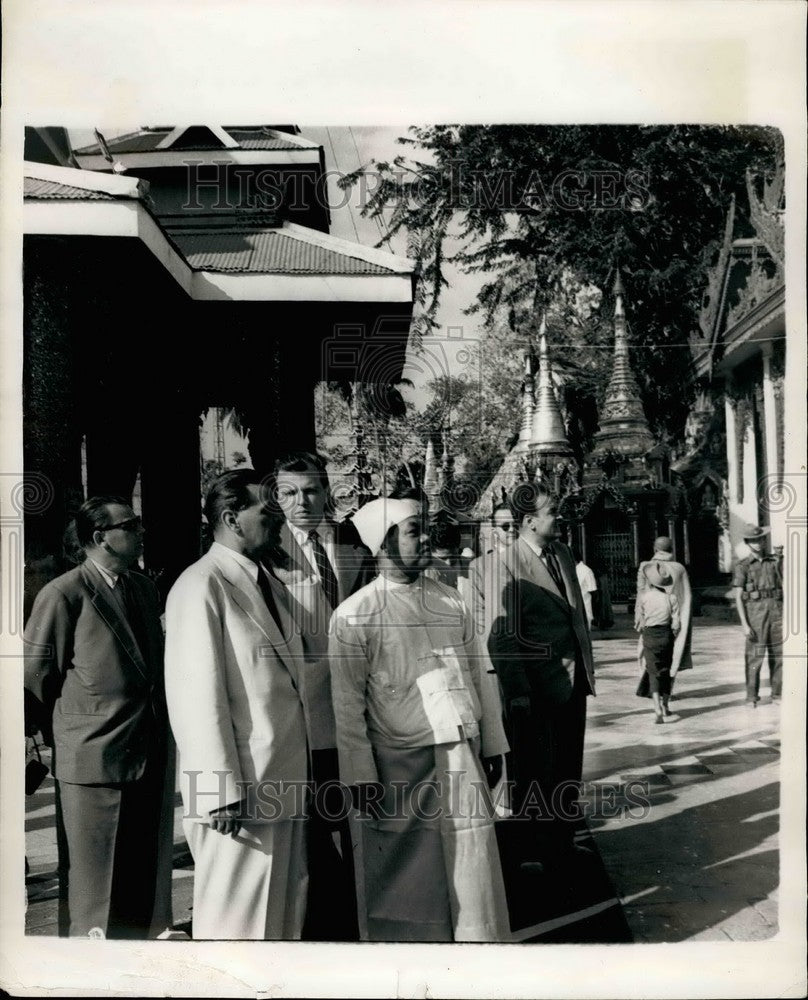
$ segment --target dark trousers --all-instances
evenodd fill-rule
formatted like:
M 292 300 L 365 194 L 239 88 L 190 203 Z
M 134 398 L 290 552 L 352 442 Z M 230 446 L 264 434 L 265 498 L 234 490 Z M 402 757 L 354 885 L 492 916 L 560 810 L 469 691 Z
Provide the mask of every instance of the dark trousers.
M 772 697 L 780 697 L 782 692 L 783 641 L 782 634 L 783 607 L 781 601 L 771 598 L 758 599 L 746 602 L 747 620 L 755 635 L 746 639 L 745 653 L 746 673 L 746 696 L 748 701 L 757 701 L 759 696 L 760 677 L 764 655 L 768 652 L 771 693 Z
M 349 800 L 345 800 L 345 790 L 338 783 L 338 767 L 336 750 L 312 751 L 312 773 L 314 792 L 309 811 L 307 827 L 307 844 L 309 885 L 306 916 L 302 932 L 303 940 L 330 941 L 355 941 L 359 939 L 352 841 L 348 821 L 348 808 Z
M 149 758 L 144 774 L 136 781 L 104 785 L 80 785 L 57 780 L 61 819 L 57 840 L 60 850 L 59 866 L 61 879 L 65 882 L 70 937 L 87 936 L 92 930 L 109 938 L 144 938 L 148 935 L 155 898 L 158 846 L 165 765 L 165 754 L 157 749 Z M 60 933 L 66 933 L 65 914 L 60 914 Z
M 508 721 L 511 750 L 509 761 L 509 775 L 515 782 L 512 801 L 514 822 L 520 824 L 524 860 L 539 860 L 568 852 L 573 844 L 576 821 L 579 815 L 578 794 L 582 771 L 586 710 L 586 689 L 583 671 L 578 669 L 571 697 L 565 703 L 551 703 L 532 696 L 530 710 L 514 713 Z

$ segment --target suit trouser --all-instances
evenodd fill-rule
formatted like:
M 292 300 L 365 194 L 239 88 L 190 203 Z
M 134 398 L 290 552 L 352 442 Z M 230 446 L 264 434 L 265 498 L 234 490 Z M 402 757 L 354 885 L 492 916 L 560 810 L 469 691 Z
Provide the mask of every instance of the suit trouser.
M 578 795 L 582 772 L 587 694 L 582 671 L 577 671 L 571 697 L 565 703 L 552 703 L 531 696 L 531 710 L 513 714 L 510 720 L 511 756 L 509 767 L 514 781 L 513 807 L 514 821 L 521 824 L 523 832 L 520 838 L 528 859 L 535 860 L 537 855 L 552 855 L 567 852 L 573 845 L 576 821 L 579 817 Z
M 746 602 L 746 611 L 748 622 L 754 633 L 754 638 L 747 638 L 745 646 L 746 680 L 746 700 L 758 701 L 760 678 L 764 654 L 768 652 L 771 692 L 772 697 L 780 697 L 782 689 L 783 644 L 782 631 L 783 609 L 782 602 L 773 598 L 756 599 Z
M 350 799 L 346 799 L 344 786 L 338 784 L 337 750 L 317 750 L 312 752 L 312 768 L 314 795 L 310 802 L 307 826 L 307 844 L 309 883 L 306 918 L 302 934 L 303 940 L 338 941 L 355 941 L 359 939 L 352 838 L 348 819 Z
M 185 819 L 182 824 L 195 862 L 192 929 L 194 939 L 237 940 L 300 939 L 305 909 L 307 885 L 305 834 L 306 820 L 292 819 L 269 822 L 245 821 L 235 835 L 220 834 L 203 822 Z
M 83 785 L 57 780 L 63 836 L 59 839 L 64 853 L 60 858 L 60 872 L 67 882 L 67 900 L 70 936 L 86 936 L 93 930 L 111 938 L 146 938 L 151 924 L 156 888 L 159 830 L 165 765 L 164 752 L 156 750 L 149 758 L 143 775 L 136 781 L 102 785 Z

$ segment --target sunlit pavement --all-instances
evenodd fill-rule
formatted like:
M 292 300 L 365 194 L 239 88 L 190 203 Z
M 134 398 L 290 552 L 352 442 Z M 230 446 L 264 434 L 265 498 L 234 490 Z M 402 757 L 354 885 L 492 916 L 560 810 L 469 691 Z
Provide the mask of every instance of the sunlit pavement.
M 672 719 L 656 727 L 650 700 L 637 698 L 636 638 L 624 616 L 609 633 L 595 633 L 598 697 L 589 701 L 585 772 L 589 826 L 635 942 L 672 942 L 684 940 L 760 940 L 777 933 L 779 760 L 779 706 L 769 703 L 767 667 L 761 685 L 762 702 L 755 710 L 744 705 L 742 633 L 737 625 L 705 617 L 694 620 L 694 669 L 677 677 Z M 27 928 L 30 934 L 56 934 L 56 854 L 53 818 L 53 781 L 48 777 L 40 790 L 26 801 L 26 848 L 29 862 Z M 193 866 L 182 835 L 180 803 L 177 795 L 173 884 L 174 928 L 190 931 Z M 646 783 L 633 789 L 634 800 L 647 786 L 649 809 L 633 803 L 622 794 L 632 780 Z M 568 939 L 575 940 L 576 929 L 570 927 Z M 624 816 L 614 815 L 623 806 Z
M 767 664 L 761 680 L 761 702 L 753 709 L 745 704 L 742 631 L 736 624 L 704 617 L 694 619 L 693 669 L 677 676 L 671 708 L 674 713 L 663 726 L 655 725 L 651 701 L 634 695 L 637 683 L 636 638 L 623 618 L 610 633 L 596 633 L 597 698 L 590 699 L 584 771 L 590 810 L 589 826 L 620 901 L 635 942 L 672 942 L 686 940 L 761 940 L 777 933 L 779 762 L 779 705 L 770 702 Z M 647 783 L 648 809 L 632 805 L 618 792 L 633 780 Z M 611 787 L 618 787 L 617 798 L 610 796 Z

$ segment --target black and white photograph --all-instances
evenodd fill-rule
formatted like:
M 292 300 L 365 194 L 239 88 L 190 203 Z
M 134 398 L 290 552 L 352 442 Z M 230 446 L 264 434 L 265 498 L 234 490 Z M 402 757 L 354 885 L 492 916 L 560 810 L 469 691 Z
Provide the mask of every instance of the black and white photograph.
M 201 94 L 184 78 L 184 104 L 129 76 L 133 48 L 105 100 L 30 100 L 11 84 L 13 141 L 3 134 L 4 325 L 2 516 L 3 694 L 2 953 L 27 959 L 1 986 L 12 995 L 67 995 L 86 986 L 97 994 L 333 996 L 727 996 L 804 995 L 805 463 L 805 110 L 786 116 L 759 100 L 739 114 L 725 94 L 754 89 L 729 58 L 706 113 L 586 108 L 593 83 L 579 83 L 574 105 L 487 95 L 431 69 L 437 92 L 373 100 L 362 89 L 381 64 L 358 47 L 355 109 L 327 92 L 328 61 L 351 32 L 312 27 L 313 49 L 291 22 L 281 31 L 290 80 L 316 79 L 316 96 L 290 89 L 263 100 L 244 83 L 220 100 L 211 64 Z M 707 11 L 704 35 L 723 51 L 715 15 L 730 4 L 682 4 Z M 806 12 L 788 1 L 770 8 L 797 29 Z M 216 12 L 229 48 L 240 8 Z M 578 41 L 593 47 L 599 17 L 593 12 Z M 112 27 L 110 41 L 135 38 L 134 22 Z M 663 1 L 616 9 L 673 14 Z M 9 40 L 49 37 L 12 24 Z M 493 6 L 483 4 L 471 24 L 492 25 Z M 387 31 L 374 13 L 373 42 Z

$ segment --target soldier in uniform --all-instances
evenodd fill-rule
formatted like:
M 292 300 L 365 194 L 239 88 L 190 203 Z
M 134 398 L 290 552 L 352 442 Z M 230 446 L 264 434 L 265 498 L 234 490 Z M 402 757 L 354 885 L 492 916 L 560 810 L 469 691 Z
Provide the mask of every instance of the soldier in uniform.
M 780 700 L 782 687 L 782 628 L 783 604 L 782 556 L 769 554 L 766 549 L 770 528 L 748 526 L 743 537 L 751 552 L 736 565 L 733 580 L 739 617 L 746 639 L 745 657 L 746 679 L 746 703 L 755 708 L 759 698 L 759 684 L 764 652 L 768 652 L 772 703 Z

